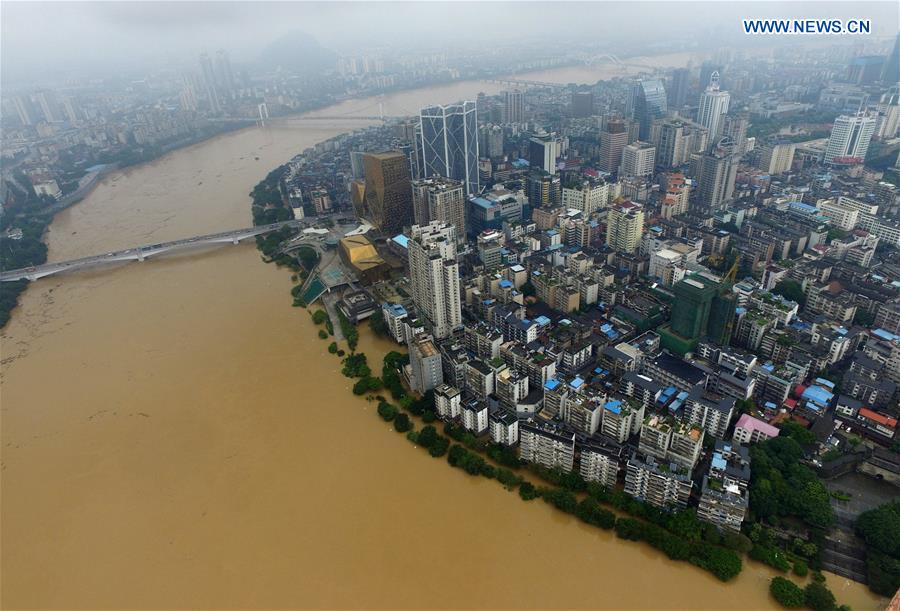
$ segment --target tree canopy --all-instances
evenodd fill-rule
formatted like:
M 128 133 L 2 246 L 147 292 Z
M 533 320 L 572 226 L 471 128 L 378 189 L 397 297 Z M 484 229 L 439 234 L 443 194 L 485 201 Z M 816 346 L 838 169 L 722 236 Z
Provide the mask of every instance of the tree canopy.
M 869 586 L 872 591 L 885 596 L 892 596 L 900 587 L 900 502 L 895 501 L 865 512 L 858 517 L 855 528 L 867 545 L 867 569 Z
M 805 606 L 804 590 L 788 579 L 778 576 L 772 579 L 770 583 L 770 593 L 783 607 L 790 608 L 797 608 Z
M 802 286 L 799 282 L 789 279 L 783 279 L 777 283 L 771 292 L 780 295 L 797 303 L 801 306 L 805 303 L 806 299 Z
M 750 508 L 758 519 L 767 520 L 774 518 L 792 516 L 798 518 L 811 527 L 828 528 L 834 521 L 828 490 L 811 469 L 800 462 L 804 455 L 803 449 L 788 429 L 787 434 L 765 441 L 751 448 L 753 466 L 750 493 Z

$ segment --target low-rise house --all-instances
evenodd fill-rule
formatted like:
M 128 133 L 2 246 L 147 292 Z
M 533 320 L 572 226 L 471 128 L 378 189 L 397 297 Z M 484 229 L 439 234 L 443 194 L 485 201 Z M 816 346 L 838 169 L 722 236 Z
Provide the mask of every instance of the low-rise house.
M 733 442 L 743 444 L 750 444 L 776 437 L 781 433 L 778 428 L 751 416 L 748 414 L 743 414 L 737 421 L 733 438 Z

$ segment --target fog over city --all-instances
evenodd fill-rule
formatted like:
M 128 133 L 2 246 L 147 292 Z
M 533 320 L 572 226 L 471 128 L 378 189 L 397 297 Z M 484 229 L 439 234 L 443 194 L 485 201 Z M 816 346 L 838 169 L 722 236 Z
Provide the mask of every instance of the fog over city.
M 451 52 L 483 44 L 489 47 L 544 46 L 561 50 L 567 46 L 587 44 L 611 52 L 624 48 L 631 52 L 669 50 L 682 44 L 687 50 L 724 44 L 731 46 L 790 45 L 796 40 L 744 36 L 739 27 L 742 18 L 870 18 L 873 23 L 873 39 L 890 36 L 897 30 L 898 18 L 895 2 L 557 2 L 551 3 L 523 2 L 34 2 L 4 1 L 2 5 L 2 73 L 6 85 L 80 76 L 100 76 L 182 65 L 201 51 L 227 48 L 238 62 L 253 63 L 270 43 L 282 37 L 316 42 L 337 53 L 356 52 L 367 47 L 396 52 L 423 49 Z

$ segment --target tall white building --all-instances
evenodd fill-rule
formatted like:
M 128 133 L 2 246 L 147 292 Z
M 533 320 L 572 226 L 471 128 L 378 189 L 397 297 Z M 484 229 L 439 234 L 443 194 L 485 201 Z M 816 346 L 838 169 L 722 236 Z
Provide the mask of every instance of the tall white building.
M 466 200 L 463 182 L 441 177 L 434 177 L 412 181 L 414 217 L 416 224 L 423 226 L 435 221 L 452 225 L 458 238 L 464 237 L 465 227 L 465 214 Z
M 606 208 L 609 202 L 609 186 L 606 182 L 599 179 L 586 179 L 581 182 L 562 187 L 562 203 L 565 208 L 579 210 L 589 215 L 601 209 Z
M 724 126 L 724 118 L 728 111 L 730 102 L 730 94 L 725 91 L 721 91 L 719 87 L 719 72 L 713 72 L 706 90 L 701 94 L 698 112 L 697 122 L 708 129 L 710 142 L 715 142 L 722 133 Z
M 848 157 L 864 160 L 866 156 L 871 139 L 875 130 L 875 118 L 863 115 L 850 116 L 846 115 L 840 115 L 835 120 L 825 153 L 824 159 L 825 163 L 831 163 L 836 159 Z
M 221 105 L 216 86 L 215 72 L 212 61 L 206 52 L 200 54 L 200 63 L 202 80 L 209 108 L 213 112 L 221 112 Z
M 619 172 L 620 177 L 630 176 L 639 177 L 646 177 L 652 175 L 655 163 L 655 158 L 656 148 L 652 145 L 646 142 L 637 141 L 624 147 L 622 157 L 622 161 Z
M 890 139 L 895 137 L 900 127 L 900 85 L 894 85 L 881 97 L 880 101 L 876 106 L 877 111 L 875 136 L 882 139 Z
M 456 254 L 457 241 L 455 228 L 451 225 L 434 221 L 425 226 L 413 225 L 408 243 L 408 256 L 413 298 L 419 314 L 425 317 L 432 332 L 436 338 L 441 339 L 448 337 L 454 329 L 462 326 L 459 270 Z
M 616 203 L 609 211 L 607 219 L 607 229 L 606 244 L 612 247 L 616 251 L 626 253 L 634 253 L 640 245 L 643 233 L 644 217 L 643 207 L 639 204 L 625 200 Z
M 760 148 L 758 167 L 772 176 L 786 172 L 791 169 L 793 161 L 796 145 L 792 143 L 770 143 Z
M 524 92 L 517 90 L 509 90 L 504 93 L 504 105 L 502 109 L 502 116 L 501 118 L 503 123 L 524 123 Z

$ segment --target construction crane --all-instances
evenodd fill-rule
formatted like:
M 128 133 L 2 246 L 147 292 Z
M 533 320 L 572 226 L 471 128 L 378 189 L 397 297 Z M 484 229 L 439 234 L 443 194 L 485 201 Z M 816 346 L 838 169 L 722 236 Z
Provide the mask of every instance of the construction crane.
M 741 259 L 741 255 L 738 253 L 732 266 L 728 271 L 723 278 L 722 283 L 730 286 L 734 284 L 736 280 L 736 275 L 739 268 Z
M 740 265 L 741 258 L 740 253 L 738 253 L 731 267 L 722 279 L 721 286 L 722 293 L 731 293 L 731 289 L 736 280 L 736 275 Z M 730 316 L 728 322 L 725 326 L 723 337 L 724 341 L 729 341 L 733 332 L 734 324 L 734 318 Z

